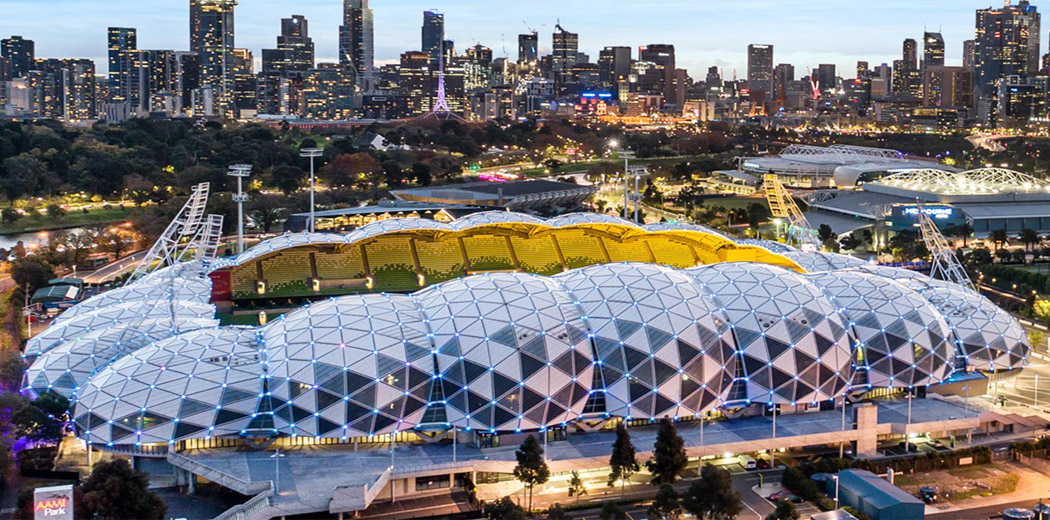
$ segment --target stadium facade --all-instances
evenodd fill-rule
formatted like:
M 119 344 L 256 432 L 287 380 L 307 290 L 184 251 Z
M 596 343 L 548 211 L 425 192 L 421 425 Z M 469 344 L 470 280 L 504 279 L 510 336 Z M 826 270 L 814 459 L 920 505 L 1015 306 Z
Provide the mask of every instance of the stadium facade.
M 846 145 L 833 145 L 828 148 L 808 145 L 790 145 L 775 156 L 751 157 L 742 158 L 736 171 L 720 172 L 746 185 L 759 185 L 764 174 L 776 174 L 785 185 L 798 188 L 830 188 L 853 185 L 874 180 L 900 170 L 929 168 L 937 165 L 936 161 L 908 156 L 900 152 L 893 150 Z
M 249 495 L 264 490 L 232 469 L 221 470 L 183 454 L 189 449 L 282 445 L 306 438 L 313 443 L 354 445 L 354 452 L 328 455 L 352 458 L 358 444 L 387 439 L 424 445 L 453 437 L 483 448 L 534 431 L 553 441 L 606 428 L 620 420 L 647 423 L 666 417 L 687 422 L 717 412 L 733 417 L 747 410 L 818 411 L 873 390 L 926 388 L 963 373 L 1009 371 L 1025 366 L 1030 348 L 1025 332 L 1014 318 L 977 293 L 913 272 L 867 264 L 849 256 L 804 252 L 766 241 L 735 241 L 700 226 L 668 224 L 641 226 L 606 215 L 578 214 L 543 220 L 515 213 L 487 212 L 444 223 L 421 219 L 382 220 L 345 235 L 286 234 L 214 264 L 187 263 L 161 268 L 125 286 L 78 304 L 28 344 L 26 354 L 35 360 L 26 377 L 27 392 L 55 392 L 74 400 L 77 435 L 92 446 L 145 459 L 159 453 L 193 483 L 199 475 Z M 356 511 L 366 508 L 395 477 L 392 467 L 381 469 L 339 506 L 339 489 L 325 491 L 331 502 L 309 505 L 303 493 L 296 511 Z M 784 443 L 865 441 L 860 453 L 873 452 L 876 432 L 868 411 L 857 409 L 857 433 L 789 439 Z M 218 319 L 237 311 L 259 313 L 259 304 L 278 317 L 258 326 L 219 325 Z M 236 300 L 238 269 L 245 270 L 244 286 L 265 300 Z M 301 282 L 280 295 L 266 294 L 290 271 Z M 420 247 L 435 246 L 452 251 L 427 263 Z M 331 265 L 343 285 L 324 285 L 322 265 Z M 378 259 L 398 259 L 405 269 L 379 269 Z M 971 419 L 945 415 L 945 431 Z M 473 239 L 490 246 L 475 257 Z M 448 476 L 449 468 L 438 464 L 429 469 Z

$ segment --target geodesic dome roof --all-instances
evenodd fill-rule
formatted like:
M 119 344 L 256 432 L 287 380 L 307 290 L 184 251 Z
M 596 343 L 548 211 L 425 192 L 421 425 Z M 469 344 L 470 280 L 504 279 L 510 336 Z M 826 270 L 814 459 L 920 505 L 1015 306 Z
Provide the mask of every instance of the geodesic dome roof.
M 730 401 L 788 404 L 808 403 L 835 398 L 846 389 L 851 375 L 851 358 L 850 343 L 843 319 L 820 289 L 802 276 L 787 270 L 762 264 L 734 264 L 704 266 L 686 270 L 717 303 L 731 325 L 740 358 Z
M 957 353 L 967 365 L 979 370 L 1011 370 L 1027 365 L 1030 348 L 1026 332 L 1016 319 L 984 297 L 958 287 L 934 287 L 923 291 L 923 295 L 939 310 L 951 327 L 957 342 Z
M 832 253 L 797 251 L 778 252 L 778 253 L 796 262 L 807 271 L 812 273 L 834 271 L 856 267 L 868 264 L 869 263 L 860 259 L 847 255 Z
M 110 328 L 98 329 L 84 334 L 73 340 L 65 342 L 41 355 L 25 373 L 26 386 L 37 395 L 52 391 L 67 398 L 72 397 L 83 384 L 99 369 L 122 356 L 151 344 L 176 335 L 200 329 L 217 327 L 220 321 L 211 319 L 183 319 L 174 327 L 169 317 L 150 319 L 132 323 L 120 323 Z
M 100 307 L 52 325 L 28 341 L 24 356 L 38 356 L 64 343 L 78 338 L 93 331 L 109 328 L 122 323 L 134 323 L 144 319 L 170 317 L 174 310 L 175 320 L 209 318 L 214 316 L 214 306 L 190 301 L 175 301 L 170 305 L 165 301 L 156 300 L 146 302 L 132 301 L 104 307 Z
M 761 247 L 773 253 L 782 254 L 792 252 L 799 252 L 799 250 L 787 244 L 782 243 L 770 240 L 760 239 L 740 239 L 736 242 L 741 245 L 749 245 Z
M 245 328 L 221 328 L 199 330 L 161 341 L 118 360 L 97 373 L 80 391 L 74 417 L 82 438 L 96 444 L 166 443 L 173 439 L 241 434 L 255 415 L 263 389 L 262 368 L 256 344 L 256 330 Z
M 808 275 L 809 279 L 824 290 L 843 314 L 855 343 L 854 348 L 857 373 L 853 383 L 854 387 L 883 388 L 906 388 L 941 383 L 950 375 L 954 366 L 955 352 L 951 330 L 939 311 L 917 292 L 898 282 L 865 271 L 846 270 Z
M 728 326 L 718 310 L 697 287 L 691 278 L 677 270 L 648 264 L 607 264 L 568 272 L 555 277 L 569 293 L 583 311 L 597 356 L 596 388 L 603 388 L 604 413 L 615 416 L 642 418 L 683 417 L 710 411 L 725 398 L 736 362 L 735 349 Z
M 267 377 L 271 393 L 279 404 L 275 413 L 279 427 L 295 435 L 318 436 L 366 436 L 413 428 L 420 422 L 431 389 L 433 360 L 422 314 L 411 296 L 372 294 L 339 298 L 312 305 L 283 316 L 265 328 L 262 336 L 270 366 Z
M 440 396 L 448 423 L 468 428 L 497 431 L 535 429 L 568 422 L 582 413 L 590 390 L 593 366 L 586 328 L 579 311 L 567 294 L 550 278 L 535 275 L 511 273 L 489 273 L 446 282 L 417 293 L 416 298 L 422 310 L 436 354 L 436 368 L 440 383 Z M 431 398 L 432 406 L 439 399 Z
M 162 278 L 152 278 L 102 293 L 81 302 L 63 312 L 53 321 L 52 326 L 65 322 L 83 314 L 102 308 L 133 302 L 148 302 L 165 298 L 170 287 L 176 300 L 207 304 L 210 297 L 211 283 L 209 278 L 188 277 L 175 279 L 170 281 Z

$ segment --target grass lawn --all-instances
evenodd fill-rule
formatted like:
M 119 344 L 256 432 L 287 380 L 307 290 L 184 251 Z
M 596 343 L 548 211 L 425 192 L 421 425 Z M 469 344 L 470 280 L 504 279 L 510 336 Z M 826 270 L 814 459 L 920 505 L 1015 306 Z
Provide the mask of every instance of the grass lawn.
M 109 209 L 102 209 L 90 210 L 86 213 L 79 210 L 69 211 L 66 215 L 59 217 L 54 217 L 43 215 L 28 217 L 23 217 L 12 223 L 0 223 L 0 234 L 8 234 L 30 232 L 44 230 L 85 226 L 102 225 L 126 221 L 139 213 L 142 209 L 133 207 L 122 208 L 114 207 Z

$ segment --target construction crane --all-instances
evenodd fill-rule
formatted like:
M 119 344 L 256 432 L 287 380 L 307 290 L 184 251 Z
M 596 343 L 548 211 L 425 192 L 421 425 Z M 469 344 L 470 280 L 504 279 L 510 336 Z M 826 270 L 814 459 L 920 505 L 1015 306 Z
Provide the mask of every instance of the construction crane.
M 777 175 L 767 173 L 764 177 L 764 187 L 768 203 L 773 217 L 785 219 L 788 226 L 788 243 L 796 245 L 804 251 L 820 251 L 820 242 L 816 233 Z
M 956 255 L 930 215 L 925 210 L 924 205 L 918 204 L 918 217 L 922 239 L 932 258 L 930 277 L 954 283 L 976 293 L 978 291 Z

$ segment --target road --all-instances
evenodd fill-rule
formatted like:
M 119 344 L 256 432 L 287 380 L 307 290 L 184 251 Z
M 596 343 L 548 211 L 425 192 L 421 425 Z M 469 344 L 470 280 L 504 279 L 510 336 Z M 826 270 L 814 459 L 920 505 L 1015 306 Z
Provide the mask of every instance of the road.
M 1006 504 L 963 510 L 957 510 L 931 514 L 926 514 L 926 520 L 987 520 L 990 518 L 1001 518 L 1002 511 L 1009 508 L 1023 508 L 1030 509 L 1036 504 L 1037 499 L 1029 500 Z
M 148 252 L 144 250 L 107 265 L 83 277 L 85 284 L 94 285 L 101 284 L 130 272 L 135 269 Z
M 1037 357 L 1032 357 L 1033 363 L 1029 365 L 1019 374 L 1010 380 L 998 384 L 997 393 L 1004 396 L 1011 401 L 1025 405 L 1043 409 L 1050 410 L 1050 364 Z M 1039 384 L 1036 386 L 1037 379 Z

